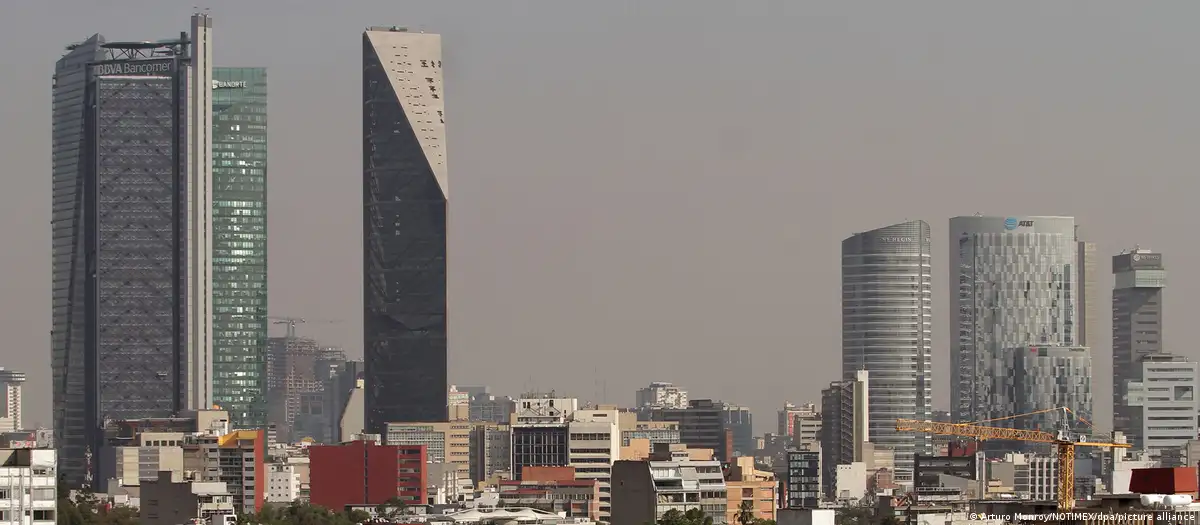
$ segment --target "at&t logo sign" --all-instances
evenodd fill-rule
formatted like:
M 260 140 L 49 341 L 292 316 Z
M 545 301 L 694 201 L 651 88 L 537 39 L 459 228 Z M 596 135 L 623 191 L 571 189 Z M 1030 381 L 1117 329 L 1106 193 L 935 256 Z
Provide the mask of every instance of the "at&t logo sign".
M 1028 220 L 1019 220 L 1016 218 L 1010 217 L 1005 219 L 1004 224 L 1005 229 L 1010 231 L 1014 230 L 1020 227 L 1031 227 L 1034 225 L 1034 221 Z

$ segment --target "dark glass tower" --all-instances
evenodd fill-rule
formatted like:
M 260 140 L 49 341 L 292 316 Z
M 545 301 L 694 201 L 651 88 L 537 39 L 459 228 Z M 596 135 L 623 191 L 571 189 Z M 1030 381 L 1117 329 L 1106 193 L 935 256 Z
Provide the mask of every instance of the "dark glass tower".
M 364 349 L 365 370 L 365 420 L 368 432 L 383 433 L 387 422 L 446 421 L 447 415 L 446 231 L 447 189 L 440 36 L 393 27 L 368 29 L 363 36 Z
M 186 329 L 186 221 L 188 65 L 186 35 L 175 43 L 107 44 L 99 34 L 73 47 L 56 65 L 53 92 L 53 185 L 52 348 L 54 431 L 60 454 L 60 474 L 70 487 L 90 483 L 96 464 L 104 420 L 171 416 L 186 407 L 188 392 Z
M 265 68 L 218 68 L 213 69 L 213 249 L 213 402 L 228 412 L 235 428 L 264 428 L 266 424 L 265 355 L 267 340 L 267 73 Z

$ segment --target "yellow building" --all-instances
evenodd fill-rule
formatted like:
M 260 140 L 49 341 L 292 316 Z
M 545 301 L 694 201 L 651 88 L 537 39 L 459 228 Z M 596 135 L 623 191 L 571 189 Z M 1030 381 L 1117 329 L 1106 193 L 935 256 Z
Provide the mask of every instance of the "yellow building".
M 739 523 L 737 519 L 742 503 L 747 500 L 752 503 L 755 518 L 763 520 L 776 520 L 777 494 L 777 483 L 774 473 L 755 469 L 754 457 L 736 457 L 726 474 L 727 497 L 728 501 L 727 510 L 727 524 Z

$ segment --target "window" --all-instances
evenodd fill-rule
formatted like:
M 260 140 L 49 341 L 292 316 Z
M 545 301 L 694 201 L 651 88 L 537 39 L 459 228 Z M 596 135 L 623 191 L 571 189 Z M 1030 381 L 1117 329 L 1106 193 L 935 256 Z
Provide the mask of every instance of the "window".
M 54 510 L 33 510 L 33 521 L 55 521 Z

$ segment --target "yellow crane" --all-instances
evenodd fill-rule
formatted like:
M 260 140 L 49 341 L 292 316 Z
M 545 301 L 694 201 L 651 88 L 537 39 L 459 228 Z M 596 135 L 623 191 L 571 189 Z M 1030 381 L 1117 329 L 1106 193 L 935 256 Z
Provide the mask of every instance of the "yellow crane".
M 1076 447 L 1083 446 L 1109 448 L 1130 448 L 1129 444 L 1100 441 L 1092 441 L 1088 437 L 1071 432 L 1067 427 L 1071 411 L 1063 406 L 1039 411 L 972 423 L 951 423 L 900 419 L 896 420 L 896 431 L 903 431 L 972 438 L 979 440 L 1006 440 L 1052 444 L 1056 446 L 1058 457 L 1058 508 L 1062 511 L 1072 510 L 1075 503 L 1075 480 L 1074 471 Z M 1060 412 L 1064 415 L 1056 434 L 1039 430 L 1031 430 L 986 426 L 977 424 L 1040 414 L 1050 412 Z

